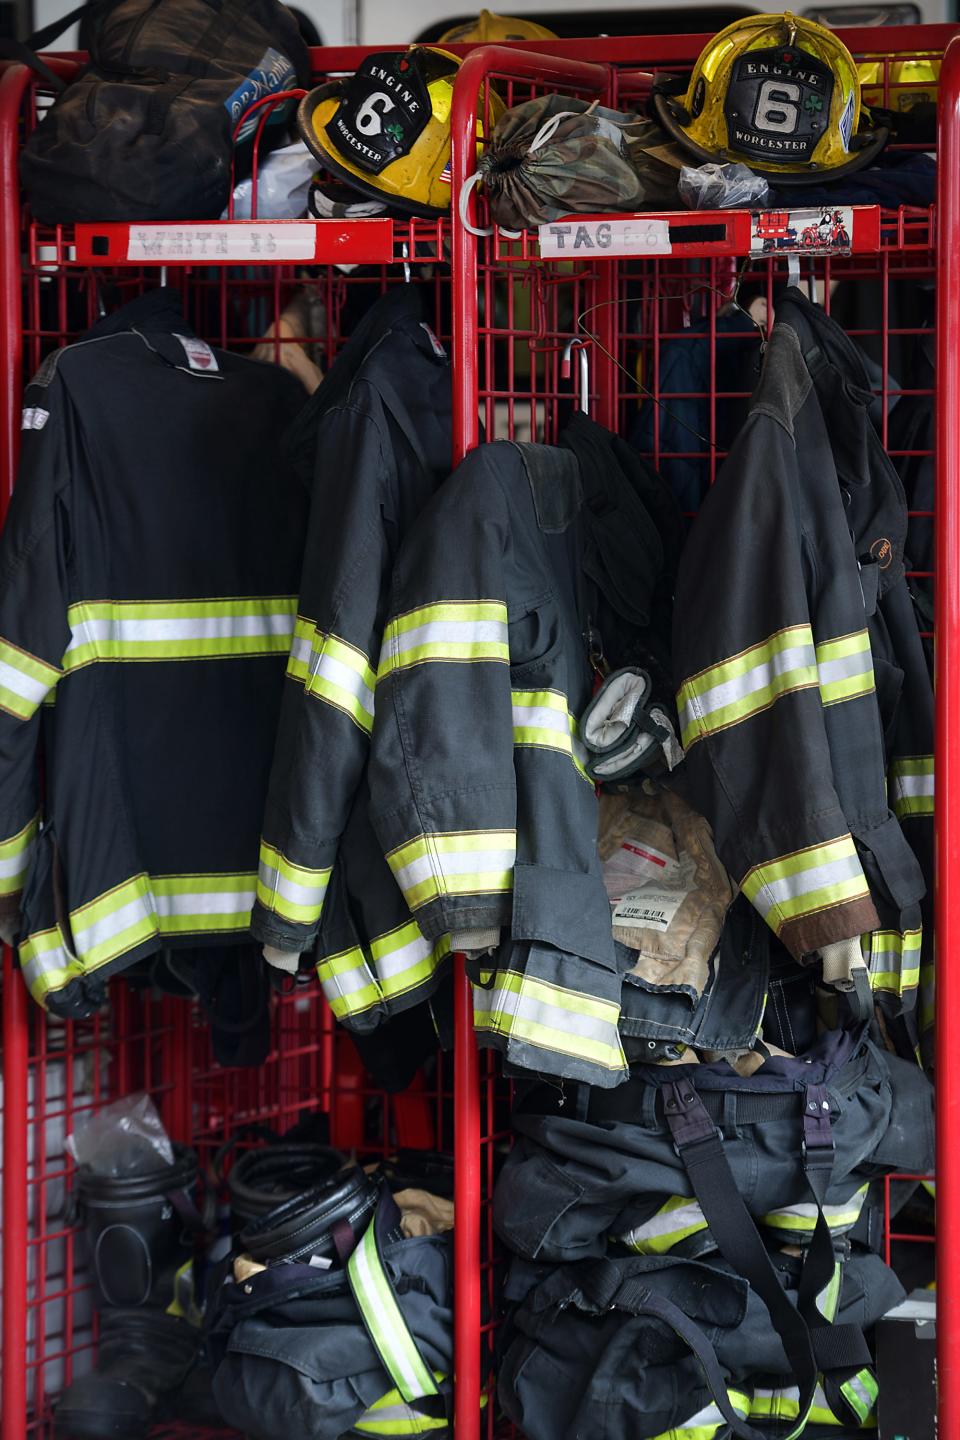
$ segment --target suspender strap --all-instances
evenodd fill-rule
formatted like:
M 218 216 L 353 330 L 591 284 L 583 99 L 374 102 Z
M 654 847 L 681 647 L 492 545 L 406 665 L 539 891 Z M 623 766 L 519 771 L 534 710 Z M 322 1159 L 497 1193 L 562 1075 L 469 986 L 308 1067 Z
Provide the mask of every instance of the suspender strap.
M 671 1082 L 665 1089 L 665 1113 L 678 1154 L 687 1171 L 694 1193 L 721 1254 L 765 1302 L 800 1391 L 799 1421 L 786 1440 L 802 1435 L 816 1393 L 818 1370 L 808 1324 L 784 1291 L 754 1222 L 747 1209 L 723 1151 L 723 1141 L 689 1081 Z M 819 1289 L 829 1282 L 829 1276 L 823 1277 Z M 743 1425 L 733 1433 L 744 1435 Z M 832 1246 L 830 1275 L 833 1270 Z
M 638 1278 L 622 1279 L 618 1269 L 610 1260 L 601 1260 L 584 1269 L 576 1282 L 585 1298 L 600 1309 L 620 1309 L 636 1316 L 648 1316 L 662 1322 L 686 1345 L 699 1362 L 714 1402 L 732 1434 L 740 1440 L 767 1440 L 766 1433 L 749 1424 L 744 1416 L 733 1405 L 724 1374 L 715 1350 L 704 1332 L 673 1302 L 653 1291 Z M 802 1433 L 812 1401 L 812 1393 L 809 1401 L 801 1410 L 801 1422 L 784 1440 L 793 1440 Z
M 403 1316 L 392 1282 L 382 1259 L 382 1237 L 387 1209 L 382 1198 L 376 1212 L 347 1265 L 348 1280 L 366 1329 L 383 1365 L 403 1400 L 409 1404 L 425 1396 L 435 1396 L 439 1393 L 437 1385 Z

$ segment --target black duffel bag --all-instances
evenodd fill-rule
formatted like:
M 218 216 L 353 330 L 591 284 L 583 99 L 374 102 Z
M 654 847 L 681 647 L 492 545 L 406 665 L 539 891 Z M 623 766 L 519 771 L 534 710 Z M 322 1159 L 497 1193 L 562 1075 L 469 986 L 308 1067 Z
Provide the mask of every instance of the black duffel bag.
M 309 54 L 292 13 L 277 0 L 103 0 L 84 9 L 90 32 L 90 61 L 74 83 L 67 87 L 27 141 L 21 156 L 21 177 L 34 217 L 45 224 L 97 221 L 205 220 L 219 218 L 229 198 L 234 129 L 256 99 L 309 82 Z M 282 135 L 284 126 L 276 124 L 272 133 Z

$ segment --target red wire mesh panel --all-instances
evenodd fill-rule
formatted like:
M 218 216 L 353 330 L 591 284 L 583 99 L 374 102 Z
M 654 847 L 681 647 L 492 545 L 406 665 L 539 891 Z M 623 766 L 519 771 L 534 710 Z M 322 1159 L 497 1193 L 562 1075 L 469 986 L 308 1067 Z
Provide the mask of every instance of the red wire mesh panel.
M 315 982 L 273 999 L 269 1057 L 255 1069 L 225 1069 L 213 1057 L 208 1027 L 198 1005 L 119 978 L 111 984 L 108 1007 L 88 1021 L 56 1022 L 9 991 L 23 983 L 12 969 L 7 970 L 8 1037 L 5 1070 L 13 1094 L 21 1063 L 25 1062 L 28 1110 L 27 1291 L 7 1308 L 9 1330 L 26 1334 L 27 1429 L 5 1422 L 16 1437 L 52 1436 L 52 1404 L 64 1386 L 93 1367 L 97 1328 L 83 1238 L 70 1217 L 71 1164 L 63 1141 L 87 1116 L 124 1095 L 143 1089 L 152 1095 L 171 1138 L 195 1147 L 208 1188 L 217 1184 L 213 1161 L 231 1139 L 236 1142 L 219 1178 L 242 1148 L 261 1143 L 264 1131 L 282 1136 L 306 1116 L 324 1116 L 331 1145 L 366 1161 L 407 1148 L 452 1150 L 451 1067 L 440 1052 L 420 1070 L 408 1090 L 392 1096 L 374 1086 L 349 1038 L 335 1023 Z M 390 225 L 387 265 L 187 267 L 126 266 L 91 269 L 78 261 L 74 228 L 38 226 L 18 205 L 13 226 L 22 258 L 16 374 L 10 409 L 15 413 L 19 389 L 53 350 L 80 337 L 100 316 L 161 282 L 176 288 L 195 333 L 219 347 L 281 360 L 284 346 L 299 344 L 323 372 L 329 367 L 354 323 L 386 287 L 412 282 L 425 290 L 424 312 L 436 319 L 437 333 L 449 335 L 449 279 L 443 264 L 444 225 L 419 220 Z M 20 108 L 21 138 L 35 125 L 46 101 L 31 82 Z M 281 330 L 279 318 L 297 296 L 306 333 L 295 337 Z M 206 1433 L 187 1423 L 164 1425 L 155 1434 L 193 1436 Z M 6 1244 L 18 1243 L 8 1226 Z
M 933 428 L 936 255 L 932 207 L 903 206 L 871 216 L 876 242 L 851 254 L 816 254 L 816 235 L 792 270 L 774 242 L 766 248 L 729 244 L 736 216 L 680 216 L 670 224 L 671 257 L 609 259 L 574 249 L 575 218 L 561 259 L 543 260 L 535 230 L 513 239 L 503 233 L 466 239 L 477 274 L 476 362 L 469 339 L 455 349 L 465 413 L 477 406 L 484 437 L 553 442 L 573 409 L 580 405 L 633 443 L 671 481 L 691 518 L 707 486 L 714 483 L 754 387 L 764 342 L 776 320 L 776 292 L 797 282 L 841 323 L 866 355 L 881 436 L 899 471 L 908 477 L 908 493 L 932 497 L 910 507 L 910 549 L 917 562 L 908 575 L 932 617 L 925 638 L 932 642 L 933 584 Z M 510 1144 L 508 1088 L 485 1059 L 481 1085 L 483 1329 L 495 1347 L 499 1288 L 505 1262 L 494 1232 L 490 1203 L 500 1160 Z M 933 1179 L 927 1177 L 889 1177 L 884 1188 L 887 1261 L 896 1264 L 909 1288 L 933 1283 Z M 583 46 L 584 61 L 606 58 L 613 67 L 603 101 L 624 109 L 643 109 L 656 71 L 688 71 L 701 46 L 696 37 L 611 42 L 603 55 Z M 873 103 L 891 106 L 918 81 L 902 81 L 902 61 L 930 54 L 909 30 L 884 32 L 885 54 L 855 50 L 858 60 L 871 53 Z M 556 88 L 593 97 L 589 87 L 551 85 L 517 74 L 499 60 L 482 83 L 515 102 Z M 482 1430 L 490 1439 L 517 1433 L 498 1416 L 492 1382 Z M 923 1181 L 909 1205 L 891 1221 L 891 1203 L 899 1184 Z M 893 408 L 902 401 L 919 419 L 906 427 Z M 491 224 L 481 190 L 476 222 L 480 229 Z
M 411 280 L 429 290 L 440 335 L 450 341 L 465 444 L 478 420 L 486 437 L 553 441 L 577 404 L 636 443 L 668 477 L 683 477 L 693 512 L 698 496 L 716 477 L 788 273 L 784 258 L 717 242 L 733 222 L 704 220 L 701 230 L 678 224 L 670 257 L 614 260 L 576 254 L 544 262 L 534 236 L 465 238 L 455 225 L 416 221 L 394 225 L 380 262 L 347 272 L 328 266 L 171 267 L 168 274 L 197 333 L 214 344 L 247 352 L 261 340 L 276 357 L 295 340 L 279 335 L 276 323 L 297 292 L 308 296 L 308 352 L 325 368 L 365 303 L 387 285 L 404 283 L 403 260 L 411 264 Z M 92 1359 L 96 1330 L 81 1244 L 64 1213 L 71 1169 L 63 1143 L 79 1118 L 136 1089 L 150 1090 L 173 1137 L 195 1145 L 206 1170 L 231 1134 L 258 1125 L 283 1133 L 307 1113 L 328 1116 L 332 1144 L 371 1157 L 401 1146 L 453 1147 L 452 1064 L 439 1056 L 401 1097 L 376 1092 L 314 989 L 298 990 L 274 1002 L 270 1058 L 257 1071 L 225 1071 L 213 1061 L 205 1026 L 190 1003 L 114 982 L 108 1011 L 88 1021 L 58 1025 L 6 994 L 5 1098 L 28 1106 L 27 1216 L 27 1286 L 23 1297 L 7 1298 L 8 1333 L 26 1337 L 27 1431 L 5 1420 L 4 1440 L 50 1435 L 51 1400 Z M 846 256 L 803 256 L 798 275 L 863 348 L 874 368 L 881 433 L 899 467 L 932 461 L 932 439 L 919 428 L 899 444 L 893 401 L 931 402 L 935 384 L 916 358 L 931 340 L 936 260 L 930 211 L 905 207 L 881 214 L 878 247 Z M 3 206 L 4 359 L 9 363 L 0 415 L 6 456 L 12 454 L 19 385 L 52 349 L 82 334 L 100 312 L 158 282 L 157 267 L 123 265 L 92 270 L 78 259 L 77 237 L 70 227 L 38 228 L 13 203 L 11 114 L 0 105 L 0 202 Z M 492 121 L 491 83 L 507 106 L 552 88 L 627 108 L 643 104 L 655 69 L 688 70 L 704 37 L 654 39 L 547 46 L 558 59 L 522 73 L 498 52 L 482 98 L 486 129 Z M 510 1143 L 509 1090 L 490 1055 L 481 1057 L 478 1105 L 470 1094 L 457 1139 L 460 1160 L 480 1167 L 480 1319 L 458 1299 L 458 1322 L 489 1373 L 500 1315 L 499 1284 L 504 1262 L 493 1231 L 490 1201 L 500 1161 Z M 907 87 L 894 64 L 947 40 L 943 32 L 883 31 L 884 54 L 876 56 L 877 31 L 848 36 L 859 56 L 872 55 L 874 86 L 891 105 Z M 888 1187 L 888 1249 L 896 1261 L 909 1246 L 924 1277 L 933 1235 L 929 1195 L 891 1225 Z M 511 1433 L 498 1416 L 493 1383 L 488 1379 L 485 1408 L 458 1427 L 458 1440 Z M 685 351 L 697 357 L 693 388 L 675 385 L 667 361 Z M 932 556 L 932 510 L 911 510 L 912 533 Z M 36 93 L 31 84 L 13 116 L 26 132 L 37 121 Z M 933 560 L 913 571 L 913 584 L 933 590 Z M 324 57 L 332 72 L 352 68 L 358 52 Z M 571 55 L 582 61 L 583 78 L 557 78 Z M 467 155 L 475 146 L 475 103 L 470 99 Z

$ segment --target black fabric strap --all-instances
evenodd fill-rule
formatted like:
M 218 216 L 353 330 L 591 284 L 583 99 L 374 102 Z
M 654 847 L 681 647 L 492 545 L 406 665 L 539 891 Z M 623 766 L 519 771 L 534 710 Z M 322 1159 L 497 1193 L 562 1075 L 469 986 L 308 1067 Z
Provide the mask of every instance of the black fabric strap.
M 766 1433 L 752 1426 L 734 1410 L 729 1398 L 726 1379 L 714 1348 L 702 1330 L 674 1303 L 651 1289 L 634 1276 L 623 1281 L 618 1269 L 610 1260 L 601 1260 L 587 1269 L 577 1283 L 589 1302 L 601 1309 L 619 1309 L 635 1316 L 647 1316 L 657 1319 L 670 1328 L 698 1360 L 713 1398 L 731 1432 L 742 1440 L 767 1440 Z
M 756 1226 L 744 1202 L 723 1150 L 723 1142 L 696 1091 L 687 1080 L 666 1086 L 665 1111 L 678 1154 L 686 1168 L 695 1195 L 720 1252 L 765 1303 L 800 1391 L 799 1420 L 804 1423 L 816 1391 L 818 1367 L 807 1321 L 789 1299 L 778 1278 Z M 790 1435 L 801 1433 L 802 1425 Z M 758 1432 L 746 1427 L 754 1437 Z
M 35 72 L 58 94 L 67 89 L 64 80 L 53 71 L 27 43 L 10 39 L 1 39 L 0 44 L 0 59 L 7 59 L 20 62 Z

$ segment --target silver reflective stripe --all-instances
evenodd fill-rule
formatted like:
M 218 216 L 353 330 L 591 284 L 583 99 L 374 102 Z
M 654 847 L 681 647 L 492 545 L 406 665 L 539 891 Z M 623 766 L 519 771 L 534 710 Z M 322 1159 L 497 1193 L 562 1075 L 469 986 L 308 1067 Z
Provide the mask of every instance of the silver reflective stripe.
M 515 727 L 544 729 L 553 731 L 566 738 L 570 733 L 570 724 L 569 713 L 565 704 L 563 710 L 532 705 L 526 706 L 513 704 L 512 709 L 512 722 Z
M 247 615 L 223 615 L 145 619 L 99 618 L 75 620 L 72 625 L 72 639 L 66 651 L 67 655 L 84 645 L 106 642 L 171 642 L 183 640 L 216 639 L 269 635 L 290 636 L 291 619 L 288 613 L 263 613 Z
M 348 1262 L 348 1273 L 353 1293 L 362 1313 L 369 1334 L 390 1376 L 404 1400 L 408 1402 L 439 1393 L 431 1373 L 424 1364 L 385 1274 L 377 1249 L 374 1218 Z
M 432 856 L 420 856 L 394 872 L 401 889 L 406 892 L 422 882 L 432 879 L 438 872 L 444 878 L 461 875 L 496 873 L 512 869 L 515 859 L 515 850 L 499 849 L 471 850 L 460 853 L 436 850 Z
M 0 687 L 12 692 L 34 708 L 40 704 L 51 689 L 53 684 L 41 681 L 28 674 L 22 669 L 13 666 L 0 659 Z
M 775 698 L 777 689 L 776 682 L 780 677 L 797 671 L 803 683 L 810 684 L 816 680 L 816 654 L 808 627 L 798 627 L 797 643 L 767 654 L 759 663 L 729 678 L 723 678 L 715 685 L 684 700 L 679 715 L 681 728 L 685 733 L 700 720 L 709 721 L 710 717 L 731 707 L 737 707 L 729 718 L 736 719 L 740 710 L 749 711 L 751 701 Z M 719 677 L 731 662 L 714 667 Z M 809 640 L 803 638 L 803 632 L 810 636 Z
M 785 901 L 801 898 L 811 892 L 820 890 L 849 879 L 855 879 L 863 873 L 859 858 L 855 853 L 767 882 L 761 886 L 754 900 L 756 907 L 764 912 Z
M 669 1197 L 655 1214 L 621 1238 L 623 1244 L 639 1253 L 665 1253 L 675 1245 L 692 1234 L 707 1228 L 707 1223 L 701 1208 L 697 1202 L 683 1197 Z
M 272 895 L 278 895 L 295 905 L 321 907 L 327 888 L 327 882 L 312 886 L 307 886 L 287 877 L 262 858 L 259 865 L 259 878 Z
M 897 776 L 895 783 L 897 794 L 904 796 L 934 796 L 934 774 L 930 774 L 902 774 Z
M 433 621 L 389 636 L 387 654 L 390 659 L 422 646 L 442 644 L 501 644 L 507 641 L 507 626 L 503 622 L 493 619 L 456 621 L 450 620 Z
M 241 916 L 250 912 L 256 897 L 255 889 L 246 890 L 173 893 L 166 894 L 159 891 L 154 895 L 156 912 L 162 919 L 185 915 L 213 915 L 224 914 Z
M 879 1393 L 877 1384 L 870 1371 L 864 1370 L 841 1385 L 841 1393 L 862 1423 L 868 1418 L 876 1403 Z
M 314 659 L 310 664 L 311 675 L 326 680 L 352 695 L 372 721 L 374 713 L 374 692 L 359 673 L 326 651 L 319 658 L 318 664 Z
M 352 969 L 337 971 L 335 976 L 332 980 L 322 982 L 325 990 L 329 983 L 332 995 L 341 995 L 346 996 L 361 990 L 371 983 L 373 977 L 361 958 L 357 966 Z M 362 952 L 358 950 L 356 954 L 362 958 Z
M 134 896 L 116 910 L 85 923 L 75 914 L 71 916 L 71 926 L 76 947 L 80 955 L 90 952 L 143 921 L 154 918 L 155 912 L 152 894 Z

